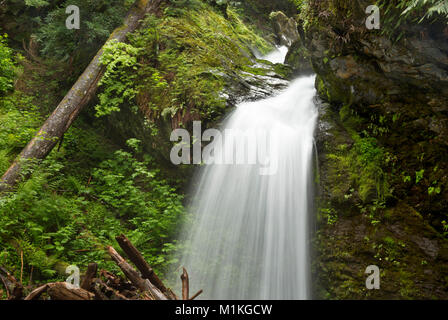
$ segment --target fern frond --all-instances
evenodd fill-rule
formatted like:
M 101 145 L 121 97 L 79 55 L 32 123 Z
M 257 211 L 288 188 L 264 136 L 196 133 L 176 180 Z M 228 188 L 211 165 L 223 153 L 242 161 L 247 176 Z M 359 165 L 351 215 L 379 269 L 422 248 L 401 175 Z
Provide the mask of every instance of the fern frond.
M 436 14 L 440 15 L 448 19 L 448 1 L 444 0 L 410 0 L 406 5 L 406 9 L 402 13 L 402 15 L 409 15 L 412 11 L 417 10 L 426 10 L 427 11 L 423 17 L 420 21 L 425 20 L 423 19 L 430 18 Z

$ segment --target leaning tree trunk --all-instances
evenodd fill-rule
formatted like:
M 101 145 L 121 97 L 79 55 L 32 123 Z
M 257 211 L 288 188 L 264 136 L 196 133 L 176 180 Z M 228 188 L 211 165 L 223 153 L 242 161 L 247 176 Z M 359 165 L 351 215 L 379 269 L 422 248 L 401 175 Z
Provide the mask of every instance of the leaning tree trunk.
M 87 68 L 34 137 L 23 150 L 3 176 L 0 181 L 0 192 L 9 189 L 17 183 L 21 174 L 24 161 L 31 159 L 44 159 L 57 144 L 76 118 L 85 105 L 87 105 L 96 92 L 98 84 L 104 73 L 105 67 L 101 64 L 100 60 L 103 54 L 103 49 L 101 49 L 92 60 Z M 116 29 L 111 35 L 108 40 L 122 42 L 126 40 L 126 35 L 131 32 L 135 31 L 146 14 L 156 11 L 163 0 L 137 0 L 125 19 L 123 26 Z

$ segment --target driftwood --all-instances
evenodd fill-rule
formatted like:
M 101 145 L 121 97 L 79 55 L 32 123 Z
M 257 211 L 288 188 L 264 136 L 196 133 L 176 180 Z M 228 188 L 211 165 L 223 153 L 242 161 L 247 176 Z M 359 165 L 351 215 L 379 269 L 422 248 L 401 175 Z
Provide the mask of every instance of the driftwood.
M 45 284 L 36 288 L 23 298 L 23 287 L 8 271 L 0 267 L 0 278 L 6 289 L 8 299 L 13 299 L 36 300 L 40 299 L 63 300 L 174 300 L 178 300 L 177 296 L 173 293 L 171 289 L 166 287 L 150 266 L 144 259 L 142 255 L 126 237 L 123 235 L 117 239 L 124 250 L 130 257 L 131 261 L 135 263 L 141 273 L 136 270 L 112 247 L 107 247 L 107 250 L 112 259 L 120 268 L 126 277 L 126 280 L 106 270 L 100 270 L 98 275 L 98 265 L 90 262 L 80 287 L 78 287 L 66 282 L 57 282 Z M 182 298 L 185 300 L 192 300 L 198 297 L 203 291 L 201 290 L 189 298 L 189 275 L 184 267 L 181 277 L 182 283 Z M 156 282 L 157 286 L 152 282 Z
M 100 273 L 100 277 L 103 277 L 106 281 L 107 285 L 108 285 L 116 289 L 120 289 L 121 285 L 122 287 L 122 282 L 120 278 L 110 272 L 106 270 L 101 270 Z
M 162 281 L 158 277 L 153 270 L 145 260 L 142 255 L 129 240 L 125 235 L 121 235 L 116 237 L 117 242 L 128 257 L 141 273 L 143 278 L 147 279 L 169 299 L 172 300 L 176 300 L 177 298 L 173 292 L 165 287 Z
M 47 292 L 49 296 L 50 296 L 52 300 L 91 300 L 94 298 L 94 294 L 88 291 L 81 288 L 78 288 L 66 282 L 58 282 L 56 283 L 50 283 L 46 286 L 48 287 Z
M 149 297 L 155 300 L 168 300 L 166 296 L 156 287 L 147 279 L 143 279 L 133 267 L 117 253 L 115 249 L 109 246 L 107 249 L 109 253 L 112 258 L 117 264 L 126 276 L 132 283 L 135 286 L 144 294 L 149 294 Z
M 42 294 L 43 293 L 48 289 L 48 284 L 46 284 L 44 285 L 39 287 L 32 291 L 24 300 L 35 300 L 39 298 Z
M 69 128 L 82 110 L 90 101 L 95 94 L 100 80 L 104 73 L 105 68 L 100 61 L 103 54 L 103 47 L 93 59 L 80 77 L 46 121 L 34 137 L 23 150 L 3 176 L 0 181 L 0 192 L 9 189 L 17 183 L 21 175 L 23 165 L 27 160 L 34 159 L 40 160 L 46 157 L 62 138 L 64 134 Z M 123 25 L 115 30 L 111 35 L 106 43 L 113 41 L 124 42 L 128 33 L 135 31 L 140 26 L 140 21 L 147 14 L 156 11 L 163 0 L 138 0 L 131 9 L 124 21 Z

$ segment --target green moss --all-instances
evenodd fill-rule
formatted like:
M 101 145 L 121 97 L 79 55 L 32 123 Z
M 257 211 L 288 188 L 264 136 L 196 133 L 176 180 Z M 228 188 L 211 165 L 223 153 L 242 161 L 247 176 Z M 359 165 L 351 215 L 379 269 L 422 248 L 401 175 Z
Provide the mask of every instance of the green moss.
M 106 86 L 106 91 L 113 91 L 114 95 L 100 94 L 103 102 L 114 103 L 112 110 L 118 110 L 120 105 L 138 106 L 151 122 L 161 118 L 167 120 L 173 119 L 173 127 L 181 126 L 194 119 L 213 120 L 225 113 L 226 101 L 220 95 L 227 81 L 226 75 L 243 71 L 266 76 L 267 70 L 252 67 L 252 48 L 264 53 L 271 51 L 271 46 L 242 21 L 238 14 L 231 7 L 227 11 L 227 18 L 205 3 L 195 1 L 194 5 L 182 7 L 168 7 L 164 17 L 149 16 L 145 21 L 142 28 L 130 36 L 130 47 L 133 54 L 126 59 L 121 54 L 108 62 L 109 69 L 114 71 L 111 77 L 114 81 L 113 85 Z M 137 63 L 126 63 L 136 58 Z M 114 94 L 120 90 L 127 94 Z M 137 72 L 129 71 L 133 67 Z M 134 83 L 129 85 L 129 79 Z M 127 97 L 129 101 L 123 101 Z
M 244 65 L 246 66 L 242 66 L 241 70 L 247 72 L 248 72 L 254 75 L 266 76 L 269 72 L 269 70 L 264 68 L 261 68 L 249 66 Z
M 292 77 L 292 69 L 288 65 L 280 64 L 276 64 L 274 67 L 274 69 L 275 73 L 287 79 Z
M 387 192 L 387 185 L 382 168 L 382 149 L 378 148 L 371 138 L 365 138 L 355 137 L 356 139 L 352 147 L 348 148 L 345 144 L 339 146 L 333 153 L 327 154 L 327 159 L 329 162 L 329 180 L 332 182 L 331 189 L 332 196 L 342 202 L 351 196 L 350 188 L 353 188 L 362 202 L 371 202 L 377 199 L 383 199 Z

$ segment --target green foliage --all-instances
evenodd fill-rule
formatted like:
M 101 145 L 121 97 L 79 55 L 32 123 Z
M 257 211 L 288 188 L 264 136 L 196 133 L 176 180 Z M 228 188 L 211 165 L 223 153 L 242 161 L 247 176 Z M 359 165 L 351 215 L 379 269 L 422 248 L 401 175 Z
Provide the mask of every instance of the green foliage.
M 86 53 L 91 54 L 97 50 L 99 46 L 103 44 L 114 28 L 120 25 L 131 1 L 118 0 L 108 1 L 103 0 L 99 1 L 85 0 L 70 0 L 63 3 L 48 13 L 37 33 L 37 38 L 42 47 L 42 53 L 48 56 L 65 60 L 71 57 L 85 57 Z M 70 5 L 77 5 L 80 9 L 81 18 L 80 21 L 81 25 L 79 30 L 70 30 L 66 28 L 65 22 L 68 16 L 64 10 Z
M 66 278 L 64 265 L 73 264 L 82 268 L 94 261 L 110 271 L 120 272 L 115 264 L 105 258 L 105 245 L 116 245 L 115 236 L 124 232 L 161 276 L 176 259 L 170 254 L 180 245 L 173 240 L 174 233 L 184 216 L 183 197 L 176 187 L 177 182 L 167 181 L 153 159 L 142 152 L 141 141 L 131 138 L 121 149 L 103 138 L 100 129 L 92 129 L 91 122 L 97 123 L 102 121 L 85 114 L 88 120 L 77 121 L 64 136 L 60 149 L 54 151 L 36 167 L 37 161 L 30 161 L 23 164 L 25 172 L 33 173 L 30 179 L 20 184 L 16 191 L 3 194 L 0 198 L 0 264 L 20 275 L 22 255 L 25 284 L 32 270 L 34 281 L 62 280 Z M 163 17 L 150 16 L 144 21 L 143 28 L 131 35 L 127 44 L 111 42 L 106 45 L 101 61 L 107 68 L 100 83 L 99 102 L 96 108 L 96 116 L 101 117 L 126 107 L 137 110 L 137 106 L 147 114 L 148 121 L 161 117 L 171 118 L 177 115 L 199 114 L 204 118 L 212 118 L 224 113 L 225 101 L 219 95 L 225 84 L 222 74 L 233 74 L 244 71 L 251 63 L 251 46 L 262 52 L 270 51 L 270 45 L 245 24 L 232 8 L 225 11 L 227 18 L 217 9 L 200 0 L 194 1 L 177 1 Z M 71 66 L 75 69 L 97 50 L 115 26 L 121 23 L 125 10 L 132 1 L 64 1 L 57 4 L 36 0 L 10 4 L 7 9 L 14 16 L 23 11 L 28 19 L 34 10 L 40 10 L 40 15 L 31 21 L 46 64 L 56 66 L 51 59 L 66 60 L 70 57 Z M 32 98 L 22 92 L 14 92 L 0 100 L 0 170 L 4 172 L 43 122 L 47 109 L 36 107 L 47 94 L 35 89 L 43 84 L 56 89 L 61 75 L 40 66 L 29 81 L 36 92 Z M 66 4 L 78 5 L 81 10 L 81 30 L 69 30 L 65 29 Z M 0 55 L 5 51 L 8 63 L 12 52 L 2 40 L 0 47 Z
M 29 42 L 30 35 L 34 35 L 40 44 L 41 52 L 48 58 L 53 58 L 58 61 L 62 60 L 66 61 L 70 59 L 75 65 L 82 65 L 90 60 L 91 56 L 102 46 L 113 29 L 120 25 L 133 0 L 69 0 L 55 1 L 33 0 L 12 0 L 3 2 L 0 6 L 0 16 L 1 26 L 14 37 L 15 44 L 22 46 L 22 41 Z M 65 22 L 68 16 L 65 10 L 70 5 L 77 5 L 80 9 L 80 30 L 67 30 Z
M 382 161 L 383 157 L 383 153 L 382 149 L 378 145 L 377 139 L 371 137 L 362 138 L 356 139 L 355 148 L 359 156 L 360 161 L 363 166 L 368 166 L 372 164 L 376 167 Z
M 29 141 L 34 134 L 42 119 L 37 107 L 31 103 L 31 98 L 21 93 L 17 92 L 9 96 L 0 99 L 0 172 L 4 172 L 9 166 L 10 162 L 17 152 L 19 152 Z
M 138 69 L 137 57 L 140 50 L 128 44 L 114 41 L 107 43 L 104 47 L 104 53 L 100 61 L 107 67 L 104 75 L 98 84 L 106 89 L 98 95 L 100 102 L 95 108 L 98 117 L 107 115 L 115 111 L 119 111 L 122 104 L 126 102 L 132 102 L 137 93 L 134 83 L 137 76 L 136 72 Z
M 173 245 L 170 241 L 183 213 L 182 198 L 165 180 L 160 178 L 159 170 L 149 170 L 147 166 L 152 166 L 150 158 L 139 162 L 132 153 L 119 150 L 109 159 L 102 162 L 91 173 L 91 178 L 76 176 L 75 172 L 68 171 L 55 154 L 43 162 L 30 179 L 20 185 L 18 190 L 0 198 L 0 245 L 5 265 L 14 266 L 13 270 L 20 266 L 19 257 L 21 250 L 24 255 L 26 271 L 33 266 L 36 277 L 51 279 L 55 278 L 56 263 L 66 263 L 78 265 L 82 267 L 93 261 L 97 262 L 103 267 L 118 271 L 110 262 L 104 262 L 105 245 L 114 245 L 114 237 L 122 233 L 126 233 L 142 252 L 147 260 L 161 273 L 166 270 L 167 264 L 172 262 L 165 257 Z M 129 145 L 135 145 L 136 140 L 130 140 Z
M 25 0 L 25 3 L 27 6 L 39 8 L 40 7 L 44 7 L 49 5 L 49 2 L 44 0 Z
M 289 0 L 289 2 L 291 2 L 299 11 L 300 12 L 304 9 L 307 4 L 307 1 L 305 0 Z
M 185 11 L 186 10 L 196 10 L 204 7 L 203 2 L 204 1 L 198 0 L 170 0 L 170 5 L 165 8 L 163 13 L 167 16 L 175 17 L 182 16 L 182 15 Z
M 392 161 L 393 156 L 386 152 L 377 139 L 369 135 L 367 131 L 360 132 L 362 127 L 366 125 L 364 121 L 350 106 L 345 106 L 340 109 L 339 116 L 344 128 L 351 137 L 344 138 L 330 150 L 327 155 L 329 170 L 327 179 L 331 185 L 331 194 L 340 202 L 345 202 L 350 199 L 351 202 L 358 203 L 364 207 L 377 201 L 382 201 L 393 191 L 389 187 L 389 183 L 385 169 L 388 163 Z
M 101 203 L 105 204 L 117 216 L 124 218 L 132 231 L 129 236 L 147 256 L 151 264 L 157 267 L 164 265 L 164 254 L 159 250 L 163 248 L 166 252 L 166 246 L 181 220 L 181 216 L 183 213 L 182 196 L 176 193 L 176 189 L 170 186 L 165 180 L 159 178 L 159 170 L 147 170 L 152 164 L 152 159 L 146 155 L 144 161 L 138 161 L 131 153 L 120 150 L 115 152 L 114 157 L 101 163 L 92 173 L 93 178 L 90 193 L 95 195 Z M 128 140 L 128 145 L 138 150 L 138 139 Z
M 428 194 L 430 195 L 437 194 L 437 195 L 441 193 L 441 188 L 438 186 L 430 186 L 428 189 Z
M 423 169 L 419 171 L 416 171 L 415 176 L 416 174 L 416 178 L 415 183 L 418 184 L 423 178 L 425 170 Z
M 445 220 L 443 221 L 442 222 L 443 233 L 444 237 L 448 237 L 448 224 Z
M 444 0 L 410 0 L 406 1 L 407 8 L 403 11 L 402 15 L 407 15 L 416 10 L 424 10 L 427 12 L 424 16 L 420 21 L 427 18 L 430 18 L 437 14 L 448 18 L 448 2 Z
M 444 23 L 448 23 L 448 3 L 444 0 L 396 0 L 392 1 L 380 0 L 378 3 L 381 9 L 382 15 L 382 34 L 393 35 L 394 40 L 398 41 L 404 37 L 405 31 L 400 29 L 401 26 L 413 23 L 423 23 L 425 20 L 430 22 L 441 21 Z
M 322 217 L 322 218 L 326 219 L 327 224 L 329 225 L 333 225 L 337 222 L 338 218 L 336 210 L 334 208 L 328 207 L 330 208 L 320 208 L 320 214 Z
M 92 261 L 98 262 L 101 267 L 119 273 L 118 268 L 110 261 L 104 260 L 106 245 L 116 245 L 114 237 L 122 233 L 127 234 L 161 275 L 173 261 L 168 256 L 175 246 L 171 239 L 178 223 L 182 222 L 183 211 L 182 196 L 163 178 L 150 157 L 141 153 L 139 140 L 128 139 L 128 146 L 133 152 L 118 150 L 111 154 L 110 149 L 94 130 L 86 128 L 81 123 L 67 131 L 61 150 L 54 152 L 35 169 L 30 179 L 20 184 L 17 191 L 0 196 L 0 264 L 19 275 L 21 264 L 21 253 L 24 260 L 24 279 L 28 278 L 32 268 L 34 280 L 63 280 L 66 276 L 61 265 L 74 264 L 82 268 Z M 0 168 L 3 173 L 14 157 L 29 140 L 43 120 L 36 107 L 30 103 L 30 98 L 17 92 L 0 101 Z M 34 166 L 34 162 L 24 163 L 25 172 Z
M 15 75 L 15 68 L 13 56 L 13 52 L 7 45 L 7 34 L 3 35 L 0 35 L 0 96 L 13 88 L 13 83 Z
M 152 120 L 160 118 L 172 118 L 179 114 L 181 118 L 194 114 L 200 115 L 202 119 L 214 119 L 225 111 L 225 101 L 219 94 L 225 86 L 222 74 L 240 72 L 250 64 L 250 46 L 262 52 L 270 51 L 270 46 L 243 23 L 238 14 L 230 8 L 227 10 L 228 20 L 200 1 L 191 1 L 185 6 L 176 5 L 167 7 L 164 18 L 150 16 L 146 19 L 142 28 L 129 37 L 129 44 L 112 43 L 107 45 L 103 62 L 107 67 L 106 75 L 101 82 L 104 91 L 99 95 L 100 103 L 97 107 L 97 115 L 101 116 L 120 110 L 120 106 L 130 106 L 136 112 L 136 104 Z
M 384 150 L 378 146 L 378 141 L 374 138 L 367 136 L 363 138 L 355 136 L 355 141 L 354 150 L 356 153 L 356 162 L 361 169 L 360 174 L 357 178 L 359 185 L 359 190 L 361 199 L 365 200 L 370 197 L 370 193 L 372 192 L 372 186 L 375 186 L 376 192 L 376 198 L 382 200 L 387 195 L 388 191 L 387 183 L 385 174 L 383 170 L 385 155 Z
M 245 1 L 230 1 L 237 5 L 243 7 L 246 13 L 251 16 L 251 20 L 256 19 L 260 19 L 260 21 L 268 21 L 268 17 L 271 12 L 276 11 L 283 11 L 286 15 L 291 16 L 297 13 L 297 6 L 300 6 L 302 0 L 274 0 L 276 1 L 268 0 L 247 0 Z

